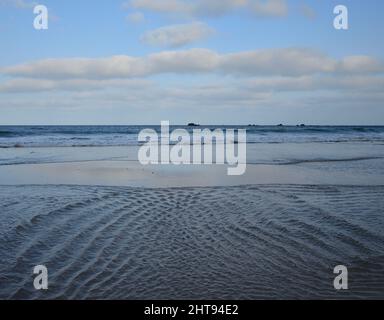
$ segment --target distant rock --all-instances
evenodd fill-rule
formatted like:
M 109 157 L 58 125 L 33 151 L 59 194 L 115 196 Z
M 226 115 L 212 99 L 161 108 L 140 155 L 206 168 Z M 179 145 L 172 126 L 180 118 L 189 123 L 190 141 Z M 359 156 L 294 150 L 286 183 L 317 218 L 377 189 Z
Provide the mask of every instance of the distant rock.
M 191 127 L 198 127 L 201 125 L 193 123 L 189 123 L 188 126 Z

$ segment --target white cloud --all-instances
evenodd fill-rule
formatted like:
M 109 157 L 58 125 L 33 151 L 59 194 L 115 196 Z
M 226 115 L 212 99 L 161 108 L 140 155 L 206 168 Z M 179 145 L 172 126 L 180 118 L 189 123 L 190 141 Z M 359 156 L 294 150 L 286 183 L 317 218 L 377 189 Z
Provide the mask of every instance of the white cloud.
M 329 91 L 338 91 L 381 92 L 384 85 L 384 77 L 372 75 L 356 75 L 352 76 L 348 75 L 341 76 L 327 75 L 305 75 L 307 76 L 291 77 L 278 76 L 245 78 L 236 80 L 229 78 L 217 79 L 204 85 L 192 85 L 180 83 L 175 84 L 167 88 L 167 93 L 172 92 L 177 95 L 178 92 L 191 91 L 207 97 L 213 92 L 217 93 L 221 92 L 223 96 L 231 92 L 241 92 L 247 96 L 247 92 L 263 93 L 270 92 L 282 92 Z M 78 79 L 43 79 L 17 78 L 0 83 L 0 92 L 5 93 L 18 93 L 54 91 L 93 92 L 99 92 L 110 89 L 118 89 L 119 91 L 136 90 L 142 90 L 148 94 L 148 89 L 152 90 L 157 82 L 141 79 L 116 79 L 100 80 Z
M 293 92 L 314 91 L 324 90 L 329 91 L 355 91 L 357 90 L 361 92 L 381 92 L 384 85 L 384 77 L 380 76 L 364 75 L 365 76 L 357 75 L 351 76 L 347 75 L 341 76 L 328 75 L 330 76 L 318 75 L 309 75 L 311 76 L 289 77 L 283 77 L 279 76 L 275 77 L 264 77 L 254 78 L 247 80 L 243 83 L 244 87 L 257 91 Z
M 130 13 L 127 17 L 127 20 L 132 23 L 139 24 L 137 23 L 142 23 L 145 19 L 145 17 L 143 13 L 139 12 L 132 12 L 134 13 Z
M 343 59 L 340 64 L 340 70 L 344 72 L 359 73 L 372 73 L 377 72 L 379 71 L 384 72 L 384 68 L 383 63 L 378 60 L 368 56 L 359 55 L 361 56 L 350 56 Z
M 222 56 L 221 68 L 228 73 L 250 75 L 300 75 L 311 74 L 321 72 L 333 72 L 337 62 L 333 59 L 315 50 L 292 48 L 286 49 L 272 49 L 235 53 Z
M 123 56 L 100 59 L 73 59 L 41 61 L 28 65 L 12 67 L 12 74 L 8 73 L 4 81 L 0 82 L 0 108 L 4 114 L 12 115 L 12 111 L 19 108 L 22 112 L 29 110 L 40 110 L 38 122 L 44 114 L 45 108 L 54 108 L 56 112 L 68 115 L 81 110 L 85 121 L 105 121 L 105 110 L 114 110 L 114 121 L 123 121 L 120 115 L 137 115 L 137 123 L 148 122 L 150 118 L 155 122 L 167 115 L 179 114 L 184 122 L 191 118 L 196 114 L 204 114 L 205 121 L 213 122 L 218 121 L 217 112 L 225 112 L 227 121 L 232 122 L 237 115 L 240 122 L 250 118 L 243 115 L 249 112 L 256 117 L 254 121 L 263 121 L 257 117 L 259 110 L 269 111 L 274 114 L 288 110 L 301 118 L 303 110 L 308 110 L 309 120 L 313 116 L 312 112 L 321 112 L 325 107 L 334 110 L 355 110 L 379 109 L 384 100 L 382 89 L 384 85 L 384 75 L 377 72 L 382 66 L 376 69 L 366 68 L 370 60 L 350 57 L 337 61 L 313 51 L 294 49 L 265 50 L 227 55 L 221 55 L 209 50 L 167 51 L 141 58 L 127 57 Z M 168 77 L 166 83 L 162 83 L 162 78 L 155 77 L 151 79 L 131 78 L 132 74 L 147 76 L 169 72 L 178 73 L 177 77 Z M 283 66 L 274 67 L 274 59 L 280 59 L 284 51 L 287 56 Z M 312 63 L 317 59 L 323 59 L 324 65 Z M 374 120 L 380 116 L 369 116 L 369 112 L 361 111 Z M 293 58 L 300 58 L 292 67 Z M 245 66 L 253 63 L 252 68 L 246 70 Z M 246 75 L 246 77 L 233 77 L 234 74 Z M 294 71 L 295 66 L 299 67 L 300 73 Z M 190 77 L 190 73 L 196 73 L 195 77 Z M 100 116 L 92 118 L 95 112 Z M 279 67 L 285 68 L 279 73 Z M 70 123 L 74 118 L 68 117 Z
M 248 4 L 249 0 L 199 0 L 195 1 L 195 5 L 189 14 L 193 16 L 212 16 L 210 17 L 221 16 L 229 13 L 232 11 L 243 8 L 246 8 L 247 4 Z
M 52 80 L 42 79 L 20 78 L 12 79 L 0 84 L 0 92 L 5 93 L 17 93 L 53 91 L 85 91 L 102 90 L 106 88 L 121 88 L 133 90 L 137 90 L 138 89 L 143 90 L 151 85 L 151 81 L 140 79 L 124 79 L 100 80 L 78 79 L 66 79 Z
M 288 11 L 288 6 L 286 2 L 286 0 L 270 0 L 266 1 L 262 0 L 258 0 L 251 2 L 251 4 L 250 5 L 252 9 L 257 15 L 264 16 L 283 16 L 287 15 Z
M 127 9 L 133 7 L 131 8 L 135 8 L 142 9 L 152 11 L 164 13 L 186 13 L 192 9 L 193 5 L 181 0 L 133 0 L 127 1 L 122 6 Z
M 159 13 L 175 14 L 195 17 L 210 16 L 221 16 L 242 8 L 248 11 L 252 11 L 258 15 L 263 16 L 283 16 L 287 14 L 287 4 L 286 0 L 197 0 L 193 1 L 187 0 L 132 0 L 124 2 L 123 7 L 127 9 L 131 8 L 151 11 Z
M 332 58 L 315 50 L 296 48 L 286 48 L 284 49 L 268 49 L 228 54 L 220 54 L 214 51 L 206 49 L 193 49 L 177 51 L 165 51 L 142 57 L 134 57 L 125 55 L 94 59 L 82 58 L 58 59 L 48 59 L 15 66 L 0 68 L 0 74 L 15 77 L 51 79 L 112 79 L 145 77 L 162 74 L 194 74 L 198 73 L 228 75 L 245 76 L 251 77 L 258 76 L 299 76 L 315 74 L 376 74 L 384 72 L 384 67 L 382 62 L 371 57 L 365 56 L 353 56 L 338 60 Z
M 114 56 L 107 58 L 93 59 L 81 58 L 59 59 L 48 59 L 13 67 L 0 69 L 0 73 L 3 73 L 16 76 L 20 76 L 36 78 L 44 78 L 49 79 L 62 78 L 95 79 L 106 78 L 106 79 L 143 76 L 148 72 L 143 69 L 148 66 L 143 65 L 141 58 L 137 58 L 126 56 Z
M 283 116 L 285 122 L 350 123 L 353 116 L 360 123 L 365 122 L 375 124 L 381 119 L 384 96 L 382 92 L 383 77 L 363 76 L 324 77 L 312 75 L 300 77 L 268 77 L 233 79 L 219 76 L 207 79 L 201 78 L 198 83 L 189 83 L 175 79 L 173 83 L 162 84 L 161 81 L 149 83 L 136 83 L 137 79 L 129 80 L 59 80 L 27 79 L 23 88 L 18 87 L 16 81 L 11 91 L 6 92 L 0 83 L 0 106 L 2 123 L 20 123 L 21 114 L 26 115 L 27 123 L 36 123 L 56 121 L 60 122 L 86 124 L 111 122 L 124 124 L 127 120 L 131 123 L 157 123 L 166 116 L 173 123 L 185 123 L 197 117 L 196 121 L 207 123 L 280 123 Z M 51 117 L 53 111 L 56 118 Z M 262 118 L 263 113 L 267 118 Z
M 155 46 L 167 47 L 174 48 L 180 47 L 203 39 L 209 36 L 214 32 L 212 28 L 208 27 L 206 24 L 199 22 L 193 22 L 193 23 L 168 26 L 159 28 L 148 32 L 143 35 L 141 39 L 144 43 Z
M 9 6 L 20 9 L 28 9 L 33 7 L 37 5 L 37 2 L 33 2 L 22 0 L 0 0 L 0 6 Z

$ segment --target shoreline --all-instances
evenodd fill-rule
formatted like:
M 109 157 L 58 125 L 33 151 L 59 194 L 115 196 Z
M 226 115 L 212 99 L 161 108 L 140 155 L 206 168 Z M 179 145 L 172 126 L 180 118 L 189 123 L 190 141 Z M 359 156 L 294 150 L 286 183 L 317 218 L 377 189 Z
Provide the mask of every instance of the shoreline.
M 91 185 L 149 187 L 188 187 L 252 185 L 263 184 L 332 185 L 382 185 L 384 180 L 384 146 L 362 143 L 327 144 L 301 143 L 289 143 L 280 145 L 270 144 L 247 145 L 247 165 L 245 174 L 240 176 L 227 176 L 227 169 L 231 166 L 214 164 L 210 165 L 141 165 L 137 159 L 139 147 L 71 147 L 4 149 L 0 156 L 0 185 L 7 185 L 59 185 Z
M 355 173 L 331 170 L 326 172 L 322 167 L 316 168 L 317 163 L 313 163 L 282 165 L 276 165 L 248 164 L 246 172 L 243 176 L 227 176 L 227 165 L 178 165 L 152 165 L 144 166 L 136 161 L 93 161 L 34 164 L 24 164 L 0 166 L 1 185 L 77 185 L 100 186 L 126 186 L 150 188 L 189 187 L 209 187 L 255 185 L 351 185 L 360 186 L 383 185 L 383 179 L 382 175 L 373 174 Z M 384 162 L 381 160 L 362 160 L 355 163 Z M 335 163 L 340 166 L 340 162 Z

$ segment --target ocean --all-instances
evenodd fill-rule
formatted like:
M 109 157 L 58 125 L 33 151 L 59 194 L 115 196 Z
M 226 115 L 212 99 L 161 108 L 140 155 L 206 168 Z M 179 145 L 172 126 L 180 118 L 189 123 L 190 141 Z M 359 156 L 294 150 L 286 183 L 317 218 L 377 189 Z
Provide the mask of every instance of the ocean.
M 147 126 L 0 126 L 0 148 L 19 146 L 26 147 L 82 146 L 117 146 L 134 145 L 138 144 L 138 133 L 142 130 L 148 128 L 160 132 L 160 126 L 152 126 Z M 307 126 L 303 127 L 297 126 L 230 126 L 202 126 L 197 129 L 242 129 L 247 129 L 247 142 L 251 144 L 254 143 L 294 143 L 317 142 L 367 142 L 384 143 L 384 126 Z M 181 129 L 185 129 L 190 132 L 197 127 L 179 126 L 171 126 L 169 130 Z

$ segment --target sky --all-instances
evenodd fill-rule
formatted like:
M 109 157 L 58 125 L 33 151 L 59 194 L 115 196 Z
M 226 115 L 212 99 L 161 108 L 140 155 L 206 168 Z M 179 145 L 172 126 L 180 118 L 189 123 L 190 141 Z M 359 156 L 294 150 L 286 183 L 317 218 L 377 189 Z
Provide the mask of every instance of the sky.
M 44 124 L 48 125 L 85 124 L 159 124 L 163 119 L 175 124 L 195 123 L 208 124 L 265 124 L 384 125 L 384 42 L 382 38 L 384 27 L 384 0 L 122 0 L 74 1 L 42 0 L 38 3 L 27 0 L 0 0 L 0 125 Z M 36 16 L 33 11 L 37 3 L 48 8 L 49 24 L 47 30 L 36 30 L 33 23 Z M 341 4 L 348 8 L 348 30 L 334 29 L 334 7 Z

